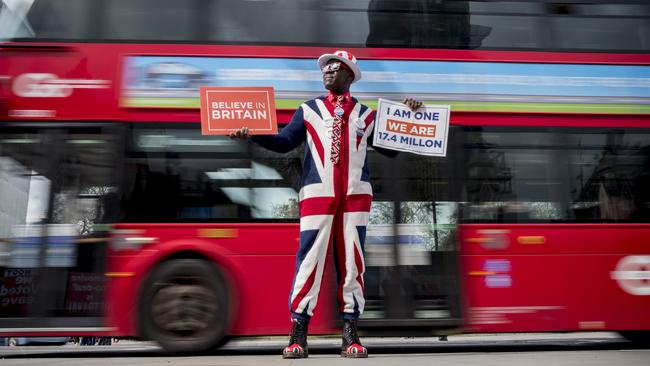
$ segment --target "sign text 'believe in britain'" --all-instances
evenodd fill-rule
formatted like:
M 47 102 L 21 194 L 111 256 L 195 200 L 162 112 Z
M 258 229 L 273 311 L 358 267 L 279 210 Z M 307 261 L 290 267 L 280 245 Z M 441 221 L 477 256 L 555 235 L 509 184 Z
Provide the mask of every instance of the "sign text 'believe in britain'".
M 251 134 L 277 134 L 277 126 L 274 92 L 272 87 L 200 87 L 202 135 L 224 135 L 247 126 Z

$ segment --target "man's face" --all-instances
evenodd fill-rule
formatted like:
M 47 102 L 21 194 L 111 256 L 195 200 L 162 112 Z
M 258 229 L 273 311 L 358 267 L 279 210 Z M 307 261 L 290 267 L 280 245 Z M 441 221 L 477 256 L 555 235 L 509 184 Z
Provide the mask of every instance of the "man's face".
M 333 59 L 328 62 L 323 69 L 323 82 L 326 89 L 338 93 L 347 92 L 353 79 L 353 73 L 343 62 Z

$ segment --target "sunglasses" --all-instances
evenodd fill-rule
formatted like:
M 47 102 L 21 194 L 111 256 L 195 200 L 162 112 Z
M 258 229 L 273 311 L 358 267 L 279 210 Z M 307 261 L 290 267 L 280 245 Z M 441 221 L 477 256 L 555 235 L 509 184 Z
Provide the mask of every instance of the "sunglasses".
M 343 66 L 341 62 L 334 62 L 326 64 L 322 69 L 321 69 L 323 73 L 332 72 L 334 72 L 340 70 Z

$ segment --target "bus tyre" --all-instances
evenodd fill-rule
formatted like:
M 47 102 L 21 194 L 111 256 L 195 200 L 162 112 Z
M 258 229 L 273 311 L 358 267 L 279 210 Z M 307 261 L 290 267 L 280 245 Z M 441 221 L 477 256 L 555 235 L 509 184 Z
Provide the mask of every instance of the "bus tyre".
M 650 345 L 650 331 L 621 331 L 620 334 L 622 336 L 626 339 L 632 342 L 644 345 Z
M 147 339 L 157 341 L 165 351 L 173 353 L 195 353 L 212 349 L 219 345 L 225 337 L 228 320 L 228 292 L 223 278 L 216 267 L 207 261 L 198 259 L 177 259 L 161 263 L 155 267 L 143 284 L 140 299 L 139 313 L 141 334 Z

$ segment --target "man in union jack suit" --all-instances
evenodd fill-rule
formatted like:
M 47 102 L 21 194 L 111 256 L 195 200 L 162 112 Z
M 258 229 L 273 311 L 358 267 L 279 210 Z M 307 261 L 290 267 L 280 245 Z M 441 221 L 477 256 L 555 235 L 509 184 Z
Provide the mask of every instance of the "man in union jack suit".
M 253 141 L 270 150 L 277 152 L 289 152 L 304 142 L 304 163 L 300 195 L 300 246 L 297 253 L 296 270 L 289 301 L 292 324 L 292 329 L 289 344 L 283 351 L 283 358 L 308 358 L 307 337 L 309 321 L 316 306 L 325 264 L 328 247 L 332 242 L 338 277 L 338 292 L 339 310 L 344 323 L 341 355 L 345 357 L 364 358 L 368 355 L 367 349 L 361 345 L 357 332 L 356 323 L 364 308 L 364 264 L 363 249 L 372 196 L 366 153 L 367 145 L 371 146 L 375 112 L 351 97 L 349 90 L 351 84 L 361 79 L 361 71 L 354 56 L 345 50 L 319 56 L 318 64 L 323 74 L 323 83 L 329 94 L 305 102 L 298 108 L 288 125 L 277 135 L 252 137 Z M 406 98 L 405 103 L 414 110 L 421 106 L 421 102 Z M 248 138 L 248 128 L 243 128 L 230 137 Z M 398 155 L 396 151 L 374 148 L 378 152 L 391 157 Z

